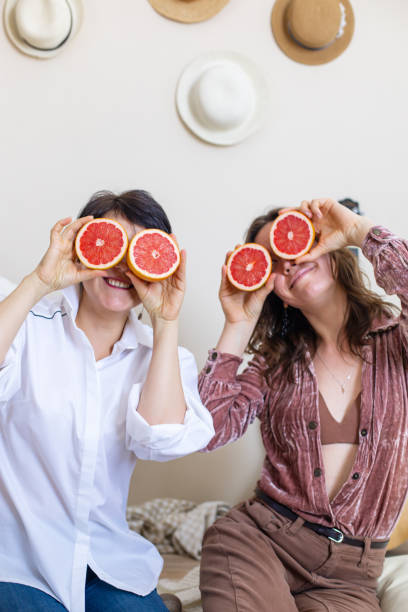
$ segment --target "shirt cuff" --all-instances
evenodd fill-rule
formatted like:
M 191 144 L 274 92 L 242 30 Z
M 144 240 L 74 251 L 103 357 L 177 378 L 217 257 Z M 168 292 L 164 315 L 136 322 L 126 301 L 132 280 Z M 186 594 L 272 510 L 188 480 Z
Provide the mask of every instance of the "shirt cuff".
M 128 445 L 136 454 L 140 458 L 161 461 L 166 461 L 186 455 L 199 450 L 206 446 L 214 434 L 214 430 L 210 413 L 194 395 L 190 390 L 183 389 L 187 408 L 183 423 L 175 423 L 151 425 L 137 412 L 142 386 L 138 384 L 133 387 L 130 395 L 126 426 L 128 438 Z
M 222 380 L 224 382 L 235 382 L 238 369 L 243 360 L 239 357 L 232 354 L 219 352 L 214 349 L 210 349 L 207 360 L 201 373 L 201 377 L 209 377 L 212 379 Z
M 384 245 L 393 240 L 397 239 L 397 236 L 389 230 L 382 226 L 375 226 L 370 229 L 365 238 L 362 245 L 362 251 L 365 256 L 370 259 L 377 253 L 379 249 L 379 245 L 383 244 Z

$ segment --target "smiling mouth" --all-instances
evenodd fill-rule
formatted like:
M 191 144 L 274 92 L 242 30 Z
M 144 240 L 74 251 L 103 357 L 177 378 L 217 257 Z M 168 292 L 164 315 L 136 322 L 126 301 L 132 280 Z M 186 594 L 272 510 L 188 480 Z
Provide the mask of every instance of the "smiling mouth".
M 117 289 L 128 290 L 132 288 L 134 286 L 130 283 L 121 281 L 117 279 L 109 278 L 103 278 L 103 279 L 108 286 Z
M 299 280 L 308 273 L 314 269 L 314 266 L 310 266 L 308 267 L 303 269 L 298 272 L 297 273 L 292 280 L 292 281 L 289 288 L 292 289 L 293 287 L 297 282 Z

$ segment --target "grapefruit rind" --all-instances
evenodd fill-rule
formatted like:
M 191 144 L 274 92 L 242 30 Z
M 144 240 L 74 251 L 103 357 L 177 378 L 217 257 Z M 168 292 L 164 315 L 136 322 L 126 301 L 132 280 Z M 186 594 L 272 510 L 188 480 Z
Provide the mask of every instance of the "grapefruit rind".
M 272 260 L 270 255 L 266 248 L 259 244 L 255 243 L 246 243 L 238 247 L 232 252 L 227 261 L 226 268 L 227 266 L 227 277 L 230 283 L 235 287 L 240 290 L 249 292 L 254 291 L 262 287 L 268 280 L 272 271 Z M 264 256 L 266 265 L 265 270 L 260 280 L 256 283 L 252 285 L 247 285 L 239 281 L 233 276 L 232 267 L 234 260 L 242 251 L 251 249 L 260 252 Z
M 139 232 L 134 235 L 129 244 L 127 255 L 127 264 L 131 271 L 137 276 L 143 280 L 150 282 L 154 282 L 163 280 L 175 273 L 180 264 L 181 258 L 178 246 L 174 239 L 167 233 L 161 230 L 153 228 L 149 228 Z M 170 243 L 174 251 L 175 257 L 175 261 L 165 272 L 158 274 L 151 272 L 149 272 L 145 269 L 140 267 L 135 260 L 134 251 L 135 246 L 140 239 L 149 234 L 158 234 Z
M 115 220 L 108 218 L 102 217 L 93 219 L 84 225 L 77 234 L 75 240 L 75 251 L 78 258 L 82 264 L 88 268 L 102 270 L 109 269 L 117 265 L 124 257 L 128 248 L 128 242 L 129 244 L 127 233 L 121 224 Z M 80 246 L 80 242 L 82 237 L 92 224 L 104 223 L 102 222 L 107 222 L 113 225 L 121 231 L 123 239 L 123 245 L 118 255 L 106 264 L 92 264 L 83 253 Z
M 282 259 L 291 260 L 297 259 L 310 251 L 315 239 L 315 230 L 313 225 L 309 218 L 306 215 L 299 211 L 289 211 L 279 215 L 274 221 L 271 227 L 270 234 L 270 242 L 273 252 Z M 308 229 L 308 235 L 307 241 L 304 247 L 291 253 L 281 250 L 276 243 L 276 231 L 280 223 L 291 216 L 292 216 L 300 220 L 305 223 L 304 227 Z

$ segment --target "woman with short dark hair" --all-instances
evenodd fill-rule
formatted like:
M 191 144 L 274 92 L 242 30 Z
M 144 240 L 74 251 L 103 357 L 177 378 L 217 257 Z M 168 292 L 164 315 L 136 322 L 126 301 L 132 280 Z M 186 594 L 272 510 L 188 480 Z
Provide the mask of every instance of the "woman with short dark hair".
M 254 220 L 245 240 L 260 243 L 272 253 L 273 271 L 265 286 L 251 293 L 237 291 L 228 281 L 224 265 L 219 297 L 225 314 L 225 326 L 216 348 L 212 350 L 199 382 L 201 398 L 213 416 L 216 433 L 206 450 L 212 450 L 240 438 L 254 419 L 259 418 L 266 456 L 255 497 L 235 508 L 209 528 L 203 540 L 201 584 L 204 611 L 276 612 L 313 611 L 379 611 L 375 585 L 381 572 L 387 541 L 402 507 L 408 488 L 408 371 L 407 367 L 408 243 L 330 199 L 304 201 L 299 209 L 313 221 L 319 238 L 311 252 L 295 261 L 281 260 L 271 252 L 270 230 L 279 208 Z M 402 306 L 401 317 L 395 315 L 393 307 L 366 287 L 355 256 L 348 247 L 360 247 L 373 266 L 377 282 L 388 294 L 399 294 Z M 255 356 L 241 374 L 237 372 L 246 348 Z
M 120 222 L 130 238 L 143 228 L 157 228 L 171 233 L 170 222 L 161 206 L 146 191 L 134 190 L 117 195 L 101 191 L 91 198 L 74 223 L 68 218 L 58 221 L 51 231 L 50 246 L 38 266 L 0 304 L 0 518 L 3 532 L 0 538 L 0 612 L 12 610 L 90 612 L 121 610 L 136 612 L 167 610 L 155 589 L 163 564 L 157 548 L 138 534 L 129 531 L 126 521 L 126 505 L 130 480 L 137 458 L 165 462 L 205 447 L 213 434 L 212 419 L 199 399 L 194 357 L 185 349 L 177 346 L 179 314 L 185 290 L 185 252 L 181 250 L 181 263 L 175 274 L 161 282 L 149 283 L 133 275 L 124 260 L 109 270 L 87 270 L 75 259 L 73 246 L 77 231 L 93 217 L 108 217 Z M 141 304 L 150 316 L 152 327 L 142 324 L 133 308 Z

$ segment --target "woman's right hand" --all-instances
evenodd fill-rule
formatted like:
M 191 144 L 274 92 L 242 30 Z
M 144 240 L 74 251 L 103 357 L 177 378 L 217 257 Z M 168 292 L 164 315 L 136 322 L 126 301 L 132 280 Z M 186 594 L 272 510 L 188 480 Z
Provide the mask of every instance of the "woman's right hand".
M 240 290 L 233 286 L 228 279 L 227 272 L 227 260 L 233 251 L 229 251 L 226 256 L 225 262 L 222 268 L 222 277 L 219 292 L 219 297 L 225 317 L 227 322 L 232 324 L 237 323 L 246 323 L 254 327 L 259 317 L 265 300 L 268 294 L 273 290 L 275 277 L 276 276 L 273 272 L 264 286 L 257 290 L 248 292 Z
M 92 220 L 93 216 L 89 216 L 78 219 L 73 222 L 71 216 L 60 220 L 52 227 L 50 235 L 50 244 L 47 250 L 33 274 L 40 280 L 46 293 L 62 289 L 70 285 L 94 278 L 103 276 L 106 272 L 101 270 L 95 270 L 84 268 L 79 262 L 75 261 L 75 253 L 74 244 L 75 238 L 78 232 L 84 224 Z

